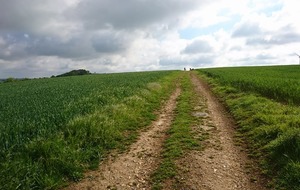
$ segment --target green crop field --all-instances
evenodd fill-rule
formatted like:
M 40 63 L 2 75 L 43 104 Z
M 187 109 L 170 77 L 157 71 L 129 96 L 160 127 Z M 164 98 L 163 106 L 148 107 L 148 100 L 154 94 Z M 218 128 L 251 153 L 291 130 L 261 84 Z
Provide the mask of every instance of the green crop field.
M 157 72 L 125 73 L 121 74 L 105 74 L 45 79 L 38 79 L 0 84 L 0 189 L 55 189 L 69 180 L 76 180 L 80 178 L 84 169 L 96 166 L 107 150 L 122 146 L 134 139 L 136 130 L 146 125 L 154 118 L 153 111 L 159 107 L 161 100 L 167 97 L 174 85 L 172 81 L 177 72 L 163 71 Z
M 202 72 L 211 77 L 216 78 L 223 84 L 229 84 L 241 90 L 251 92 L 255 92 L 267 97 L 286 103 L 291 103 L 295 104 L 300 105 L 300 66 L 272 66 L 268 67 L 245 67 L 225 68 L 203 69 Z
M 71 181 L 78 181 L 86 170 L 96 168 L 112 149 L 119 151 L 123 151 L 135 140 L 140 129 L 148 125 L 155 117 L 154 111 L 160 107 L 163 100 L 167 99 L 176 86 L 180 84 L 183 91 L 178 101 L 175 118 L 171 127 L 164 152 L 164 157 L 159 170 L 153 177 L 154 183 L 169 175 L 174 175 L 174 163 L 168 160 L 177 158 L 177 154 L 196 145 L 188 130 L 189 125 L 194 122 L 190 115 L 193 105 L 193 101 L 197 98 L 188 79 L 188 72 L 166 71 L 110 74 L 101 74 L 45 79 L 37 79 L 0 83 L 0 189 L 58 189 L 63 187 Z M 246 142 L 248 146 L 247 153 L 256 160 L 263 173 L 270 177 L 273 181 L 269 184 L 271 188 L 298 190 L 300 183 L 300 66 L 273 66 L 269 67 L 253 67 L 200 69 L 192 72 L 196 72 L 211 84 L 213 90 L 227 105 L 238 125 L 237 144 Z
M 213 87 L 214 91 L 227 105 L 238 124 L 241 137 L 246 139 L 249 144 L 250 155 L 260 162 L 262 171 L 273 179 L 273 183 L 269 184 L 272 188 L 287 189 L 299 189 L 300 185 L 300 109 L 300 66 L 271 66 L 269 67 L 248 67 L 201 69 L 197 70 L 200 76 L 205 78 Z

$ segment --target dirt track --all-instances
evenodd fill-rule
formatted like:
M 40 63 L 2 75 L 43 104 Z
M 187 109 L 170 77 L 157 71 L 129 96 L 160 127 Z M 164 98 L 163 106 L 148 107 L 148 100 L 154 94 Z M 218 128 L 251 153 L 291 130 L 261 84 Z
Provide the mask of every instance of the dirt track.
M 178 87 L 168 100 L 164 105 L 160 112 L 157 120 L 153 122 L 147 131 L 141 133 L 138 140 L 130 147 L 129 151 L 119 155 L 112 156 L 102 163 L 97 171 L 93 171 L 86 174 L 86 178 L 79 183 L 71 185 L 67 189 L 73 190 L 96 189 L 102 190 L 109 189 L 118 189 L 122 190 L 129 189 L 151 189 L 150 184 L 150 175 L 155 170 L 159 163 L 159 158 L 163 143 L 166 137 L 166 131 L 171 124 L 173 116 L 173 112 L 176 106 L 176 100 L 180 93 L 180 89 Z
M 205 147 L 203 151 L 192 151 L 183 158 L 178 161 L 178 165 L 182 172 L 181 176 L 185 189 L 204 190 L 264 190 L 264 187 L 257 178 L 257 177 L 247 171 L 246 166 L 251 163 L 244 152 L 242 152 L 240 147 L 235 146 L 233 138 L 235 125 L 233 120 L 226 111 L 224 107 L 211 92 L 208 86 L 193 73 L 191 76 L 192 82 L 199 97 L 201 97 L 199 103 L 202 107 L 206 104 L 206 112 L 207 116 L 202 118 L 202 123 L 195 127 L 201 128 L 200 131 L 204 131 L 209 134 L 209 138 L 203 142 Z
M 195 106 L 195 115 L 201 117 L 202 122 L 192 128 L 196 131 L 208 133 L 208 139 L 203 142 L 204 149 L 191 151 L 177 162 L 180 173 L 177 177 L 181 184 L 179 189 L 208 190 L 263 190 L 265 189 L 257 176 L 253 176 L 245 167 L 251 163 L 245 154 L 241 149 L 243 148 L 234 145 L 234 122 L 223 106 L 210 91 L 208 86 L 195 75 L 194 73 L 190 72 L 191 80 L 199 97 L 198 105 Z M 141 132 L 139 139 L 123 154 L 111 156 L 101 164 L 98 170 L 87 173 L 85 179 L 78 183 L 70 185 L 67 189 L 99 189 L 103 190 L 108 189 L 151 189 L 150 176 L 157 167 L 160 161 L 160 155 L 163 143 L 166 138 L 166 131 L 170 126 L 173 119 L 173 113 L 176 106 L 176 99 L 180 94 L 180 90 L 178 87 L 170 98 L 164 105 L 159 114 L 158 119 L 151 124 L 146 132 Z M 172 189 L 172 185 L 165 188 Z

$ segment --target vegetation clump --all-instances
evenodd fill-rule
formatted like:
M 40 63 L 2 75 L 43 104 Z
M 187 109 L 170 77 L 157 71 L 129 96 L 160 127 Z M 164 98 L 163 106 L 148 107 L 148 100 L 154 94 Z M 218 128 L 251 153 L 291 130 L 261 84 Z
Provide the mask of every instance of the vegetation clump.
M 55 76 L 58 77 L 62 77 L 73 76 L 86 75 L 90 75 L 91 73 L 87 70 L 81 69 L 77 69 L 79 70 L 73 70 L 69 72 L 59 75 Z

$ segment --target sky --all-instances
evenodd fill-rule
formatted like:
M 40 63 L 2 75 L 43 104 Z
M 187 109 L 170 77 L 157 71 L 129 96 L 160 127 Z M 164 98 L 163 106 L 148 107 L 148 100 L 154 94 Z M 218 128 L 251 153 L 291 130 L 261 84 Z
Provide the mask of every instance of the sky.
M 294 53 L 300 54 L 300 22 L 299 3 L 295 0 L 241 0 L 237 1 L 219 0 L 210 1 L 206 0 L 42 0 L 0 0 L 0 78 L 14 77 L 18 78 L 25 77 L 33 78 L 38 77 L 47 77 L 60 74 L 75 69 L 86 69 L 91 72 L 102 73 L 176 69 L 239 66 L 299 64 L 299 59 Z

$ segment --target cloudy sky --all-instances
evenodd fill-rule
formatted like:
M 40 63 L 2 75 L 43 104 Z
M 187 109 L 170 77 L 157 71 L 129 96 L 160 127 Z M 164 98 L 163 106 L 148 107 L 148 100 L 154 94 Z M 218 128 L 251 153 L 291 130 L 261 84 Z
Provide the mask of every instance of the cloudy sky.
M 295 0 L 241 0 L 237 1 L 213 0 L 97 0 L 0 0 L 0 78 L 13 77 L 39 77 L 55 75 L 68 71 L 81 68 L 98 73 L 174 69 L 229 66 L 262 65 L 297 64 L 299 60 L 294 53 L 300 53 L 300 24 L 299 3 Z

